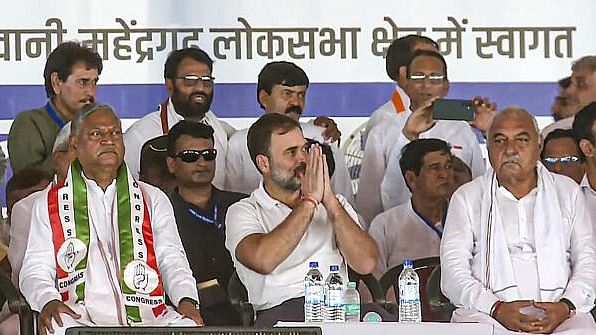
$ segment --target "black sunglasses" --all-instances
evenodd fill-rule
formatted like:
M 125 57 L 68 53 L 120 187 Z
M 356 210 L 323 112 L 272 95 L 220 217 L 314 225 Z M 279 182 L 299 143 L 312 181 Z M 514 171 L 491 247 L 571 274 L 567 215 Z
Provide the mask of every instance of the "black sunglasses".
M 175 158 L 180 158 L 181 161 L 187 163 L 192 163 L 197 161 L 201 156 L 206 161 L 212 161 L 216 159 L 217 153 L 217 149 L 206 149 L 202 150 L 185 150 L 171 156 Z

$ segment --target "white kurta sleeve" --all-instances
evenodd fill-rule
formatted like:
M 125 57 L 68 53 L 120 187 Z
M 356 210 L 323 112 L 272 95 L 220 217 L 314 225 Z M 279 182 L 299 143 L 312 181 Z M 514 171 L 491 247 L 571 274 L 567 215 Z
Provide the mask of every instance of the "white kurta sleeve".
M 172 206 L 169 200 L 165 194 L 159 190 L 147 184 L 143 184 L 144 188 L 150 196 L 151 202 L 151 220 L 153 229 L 154 247 L 165 291 L 174 305 L 178 306 L 180 299 L 188 297 L 198 301 L 198 294 L 196 285 L 196 281 L 192 275 L 188 261 L 178 233 L 177 227 Z
M 579 312 L 589 313 L 594 306 L 596 281 L 596 256 L 593 226 L 590 221 L 589 214 L 586 209 L 582 193 L 579 189 L 575 194 L 572 200 L 572 225 L 570 246 L 571 276 L 563 294 L 563 297 L 571 301 Z
M 482 154 L 482 151 L 475 132 L 470 128 L 469 129 L 470 136 L 467 136 L 466 139 L 468 143 L 467 144 L 471 149 L 471 161 L 466 163 L 468 164 L 472 174 L 472 179 L 482 175 L 486 172 L 486 162 Z
M 331 181 L 334 193 L 343 195 L 350 204 L 353 205 L 355 204 L 354 194 L 350 176 L 346 163 L 345 158 L 343 152 L 336 147 L 335 144 L 330 144 L 333 153 L 335 165 L 334 175 L 331 177 Z
M 475 217 L 472 213 L 479 210 L 475 203 L 469 202 L 460 188 L 452 197 L 449 207 L 440 247 L 441 271 L 441 287 L 444 294 L 455 306 L 472 309 L 489 314 L 491 308 L 498 298 L 477 279 L 473 276 L 471 263 L 475 244 L 479 242 L 473 231 L 473 221 Z
M 385 174 L 386 161 L 383 128 L 381 124 L 370 130 L 366 143 L 364 155 L 361 164 L 361 168 L 356 199 L 356 205 L 358 212 L 364 219 L 366 225 L 364 230 L 367 230 L 369 224 L 375 216 L 383 211 L 381 200 L 380 186 Z
M 411 141 L 406 138 L 404 134 L 400 132 L 399 136 L 397 141 L 391 150 L 388 158 L 386 171 L 381 184 L 381 197 L 384 210 L 387 210 L 405 203 L 410 199 L 411 193 L 408 188 L 402 174 L 401 168 L 399 162 L 403 148 Z
M 31 225 L 29 237 L 19 277 L 19 286 L 25 298 L 33 310 L 40 311 L 46 303 L 52 300 L 61 300 L 61 296 L 56 287 L 56 268 L 51 229 L 49 219 L 47 203 L 47 197 L 48 189 L 45 189 L 43 197 L 38 198 L 33 206 L 31 217 Z
M 245 172 L 254 167 L 253 161 L 246 162 L 244 158 L 247 150 L 245 138 L 246 133 L 241 130 L 230 138 L 228 145 L 228 149 L 226 154 L 225 169 L 226 185 L 229 190 L 235 192 L 245 193 L 249 194 L 253 190 L 248 190 Z

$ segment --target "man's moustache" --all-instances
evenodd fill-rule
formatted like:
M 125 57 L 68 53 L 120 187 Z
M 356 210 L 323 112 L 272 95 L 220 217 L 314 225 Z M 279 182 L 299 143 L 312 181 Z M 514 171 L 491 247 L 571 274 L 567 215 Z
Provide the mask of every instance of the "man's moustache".
M 519 157 L 515 156 L 511 156 L 513 157 L 507 157 L 503 160 L 502 164 L 506 164 L 511 163 L 519 164 Z
M 292 107 L 288 107 L 285 112 L 287 114 L 291 113 L 295 113 L 299 115 L 301 115 L 303 112 L 302 108 L 299 106 L 290 106 Z

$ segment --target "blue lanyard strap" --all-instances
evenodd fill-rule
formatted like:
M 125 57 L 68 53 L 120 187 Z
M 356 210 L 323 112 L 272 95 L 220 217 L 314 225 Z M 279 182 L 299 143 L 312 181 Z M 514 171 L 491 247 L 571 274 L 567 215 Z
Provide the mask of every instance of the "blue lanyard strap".
M 52 106 L 49 101 L 48 101 L 45 106 L 45 108 L 47 112 L 50 117 L 59 127 L 61 129 L 65 124 L 59 116 Z
M 222 224 L 217 221 L 218 215 L 218 208 L 216 205 L 214 208 L 214 213 L 213 218 L 210 218 L 191 208 L 189 208 L 189 213 L 195 217 L 203 222 L 208 224 L 213 225 L 218 229 L 222 229 Z
M 437 228 L 434 223 L 429 220 L 425 217 L 420 214 L 415 208 L 413 202 L 411 202 L 411 206 L 416 215 L 430 228 L 438 235 L 441 240 L 442 236 L 442 231 Z M 443 217 L 441 224 L 444 225 L 445 219 L 446 218 L 447 206 L 445 206 Z

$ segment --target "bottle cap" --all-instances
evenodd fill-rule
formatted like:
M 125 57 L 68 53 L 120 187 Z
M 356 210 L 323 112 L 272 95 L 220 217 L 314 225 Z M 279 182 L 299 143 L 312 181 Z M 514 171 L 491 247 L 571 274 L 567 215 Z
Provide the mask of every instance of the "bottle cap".
M 330 265 L 330 271 L 333 272 L 338 272 L 339 270 L 339 266 L 337 265 Z
M 373 311 L 370 311 L 366 313 L 363 318 L 363 322 L 382 322 L 382 320 L 381 316 L 377 313 Z
M 351 281 L 347 284 L 348 289 L 349 288 L 356 288 L 356 283 Z
M 404 268 L 413 268 L 413 261 L 409 259 L 407 259 L 403 261 Z
M 310 269 L 317 268 L 318 268 L 318 262 L 314 261 L 310 261 L 312 262 L 309 262 L 309 267 Z

